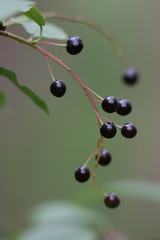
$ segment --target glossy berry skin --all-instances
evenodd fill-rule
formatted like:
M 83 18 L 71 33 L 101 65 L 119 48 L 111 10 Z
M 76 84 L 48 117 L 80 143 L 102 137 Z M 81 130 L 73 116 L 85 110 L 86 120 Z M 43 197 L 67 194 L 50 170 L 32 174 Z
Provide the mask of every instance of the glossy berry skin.
M 129 85 L 135 85 L 133 84 L 137 83 L 138 79 L 139 79 L 139 75 L 135 68 L 131 67 L 129 68 L 124 72 L 122 77 L 125 83 L 127 83 Z
M 132 106 L 130 102 L 126 99 L 120 99 L 118 102 L 118 106 L 116 110 L 116 112 L 120 115 L 124 116 L 129 114 L 131 112 L 132 108 Z
M 77 181 L 82 183 L 87 181 L 90 177 L 90 172 L 88 168 L 81 166 L 82 167 L 78 167 L 75 172 L 75 178 Z
M 130 123 L 127 123 L 123 125 L 121 130 L 121 134 L 125 137 L 127 138 L 131 138 L 135 137 L 136 133 L 137 135 L 137 130 L 134 124 Z
M 120 203 L 120 199 L 119 198 L 116 194 L 112 193 L 109 193 L 107 197 L 105 197 L 104 201 L 105 205 L 109 208 L 114 208 L 118 207 Z
M 67 41 L 67 44 L 66 49 L 69 54 L 74 55 L 75 55 L 81 52 L 83 48 L 83 42 L 81 38 L 77 36 L 72 36 L 74 37 L 70 37 Z
M 118 103 L 115 97 L 111 96 L 107 96 L 107 97 L 103 99 L 102 104 L 101 103 L 102 108 L 105 112 L 112 113 L 116 111 L 118 104 Z
M 103 137 L 108 138 L 113 138 L 115 135 L 117 131 L 115 124 L 111 122 L 107 122 L 103 123 L 103 124 L 100 129 L 100 132 Z
M 55 80 L 50 86 L 50 90 L 53 95 L 57 97 L 61 97 L 65 94 L 66 90 L 66 86 L 64 82 L 61 80 Z
M 103 166 L 105 166 L 109 164 L 110 163 L 112 158 L 110 153 L 105 149 L 103 149 L 98 163 Z M 96 160 L 98 156 L 98 152 L 97 151 L 95 158 Z

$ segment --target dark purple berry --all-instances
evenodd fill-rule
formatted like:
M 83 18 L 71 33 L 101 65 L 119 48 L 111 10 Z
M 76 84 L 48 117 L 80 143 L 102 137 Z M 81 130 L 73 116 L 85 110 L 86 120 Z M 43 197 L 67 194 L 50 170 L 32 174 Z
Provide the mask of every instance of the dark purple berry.
M 130 123 L 127 123 L 123 125 L 121 130 L 121 134 L 125 137 L 127 138 L 131 138 L 135 137 L 136 133 L 137 135 L 137 130 L 134 124 Z
M 103 149 L 98 163 L 103 166 L 104 166 L 108 165 L 111 161 L 112 158 L 111 155 L 107 150 Z M 97 151 L 95 158 L 96 160 L 98 156 L 98 152 Z
M 75 172 L 75 177 L 78 182 L 86 182 L 90 177 L 90 172 L 88 168 L 81 166 L 82 167 L 78 167 Z
M 135 85 L 133 84 L 137 83 L 138 79 L 139 79 L 139 75 L 135 68 L 131 67 L 129 68 L 123 73 L 122 77 L 125 83 L 127 83 L 129 85 Z
M 132 108 L 132 106 L 130 102 L 126 99 L 122 99 L 118 101 L 118 106 L 116 110 L 116 111 L 118 114 L 123 116 L 129 114 L 131 112 Z
M 75 55 L 81 52 L 83 48 L 83 43 L 82 39 L 77 36 L 72 36 L 74 37 L 70 37 L 67 41 L 67 44 L 66 49 L 69 54 L 74 55 Z
M 106 96 L 108 97 L 104 98 L 101 105 L 103 110 L 109 113 L 112 113 L 116 111 L 118 104 L 116 98 L 112 96 Z
M 118 207 L 120 203 L 120 199 L 119 198 L 116 194 L 112 193 L 109 193 L 107 197 L 105 197 L 104 202 L 106 206 L 110 208 L 114 208 Z
M 55 80 L 50 86 L 50 90 L 53 95 L 57 97 L 61 97 L 65 94 L 66 90 L 66 86 L 64 82 L 61 80 Z
M 5 31 L 6 27 L 5 25 L 4 27 L 2 22 L 0 22 L 0 29 L 1 31 Z
M 113 138 L 115 135 L 117 131 L 115 124 L 111 122 L 107 122 L 103 123 L 103 124 L 100 129 L 100 132 L 103 137 L 108 138 Z

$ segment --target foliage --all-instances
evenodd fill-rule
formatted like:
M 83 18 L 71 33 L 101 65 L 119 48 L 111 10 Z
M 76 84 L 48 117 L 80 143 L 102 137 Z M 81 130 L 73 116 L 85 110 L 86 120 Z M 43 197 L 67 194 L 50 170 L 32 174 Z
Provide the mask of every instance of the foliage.
M 15 73 L 9 70 L 2 67 L 0 67 L 0 75 L 6 77 L 16 86 L 24 93 L 29 97 L 31 98 L 33 102 L 37 105 L 44 111 L 48 114 L 49 114 L 49 111 L 47 106 L 45 102 L 35 93 L 33 91 L 27 87 L 23 85 L 21 85 L 18 81 Z
M 20 12 L 26 17 L 20 16 L 13 18 L 11 18 L 11 24 L 13 24 L 17 23 L 22 25 L 26 31 L 32 35 L 32 37 L 37 37 L 35 36 L 41 37 L 41 35 L 44 36 L 42 37 L 61 39 L 66 39 L 67 35 L 64 30 L 61 29 L 55 25 L 51 23 L 45 23 L 45 19 L 35 6 L 34 6 L 29 9 L 29 10 L 25 12 Z M 2 67 L 0 69 L 0 74 L 3 76 L 7 77 L 13 83 L 23 92 L 29 97 L 33 100 L 33 102 L 37 105 L 44 111 L 48 114 L 49 114 L 49 110 L 46 103 L 36 94 L 30 89 L 29 88 L 25 86 L 20 84 L 18 81 L 15 73 L 9 70 Z M 24 1 L 12 0 L 14 1 L 8 0 L 3 1 L 1 6 L 0 15 L 2 16 L 0 20 L 5 19 L 16 13 L 27 8 L 29 5 L 35 3 L 32 1 Z M 1 105 L 6 103 L 5 99 L 5 95 L 1 93 L 0 97 L 1 103 Z M 40 28 L 42 30 L 43 25 L 44 27 L 42 34 L 40 33 Z M 10 5 L 9 12 L 8 10 L 8 6 Z
M 102 230 L 104 226 L 104 220 L 105 222 L 105 228 L 107 223 L 109 228 L 111 225 L 107 218 L 102 214 L 94 210 L 91 210 L 72 203 L 58 201 L 60 202 L 53 202 L 42 204 L 32 209 L 31 210 L 28 219 L 31 227 L 21 232 L 16 239 L 19 240 L 39 240 L 37 239 L 59 240 L 63 239 L 70 240 L 74 239 L 81 240 L 79 239 L 90 240 L 98 240 L 98 231 Z
M 54 24 L 50 22 L 46 22 L 45 26 L 43 28 L 42 37 L 50 39 L 55 39 L 64 40 L 68 37 L 66 32 L 62 29 Z M 30 34 L 34 37 L 39 37 L 40 33 L 40 29 L 38 25 L 34 22 L 23 17 L 23 19 L 20 15 L 20 17 L 16 17 L 11 19 L 12 23 L 15 24 L 19 24 Z
M 6 98 L 4 92 L 0 91 L 0 106 L 2 106 L 6 105 Z
M 45 20 L 43 16 L 42 15 L 34 5 L 33 7 L 31 7 L 28 11 L 24 12 L 20 12 L 30 19 L 36 23 L 41 27 L 43 27 L 45 24 Z
M 3 21 L 12 16 L 15 14 L 19 13 L 19 11 L 26 11 L 30 8 L 28 7 L 32 5 L 36 2 L 33 1 L 23 0 L 1 0 L 0 3 L 1 3 L 0 14 L 0 21 Z

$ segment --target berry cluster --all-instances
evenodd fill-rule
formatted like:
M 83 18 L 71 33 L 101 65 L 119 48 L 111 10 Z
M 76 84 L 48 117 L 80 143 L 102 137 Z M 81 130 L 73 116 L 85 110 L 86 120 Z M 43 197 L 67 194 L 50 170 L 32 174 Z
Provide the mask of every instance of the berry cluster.
M 105 112 L 112 113 L 116 111 L 119 115 L 127 115 L 131 112 L 132 108 L 132 106 L 130 102 L 126 99 L 122 99 L 118 101 L 117 101 L 115 97 L 111 96 L 107 96 L 107 97 L 103 99 L 102 104 L 102 108 Z M 103 137 L 108 138 L 113 138 L 116 134 L 117 130 L 115 124 L 112 122 L 108 121 L 104 123 L 103 124 L 100 129 L 100 132 Z M 132 138 L 136 135 L 137 131 L 135 126 L 131 123 L 126 123 L 122 126 L 121 131 L 121 133 L 124 137 L 128 138 Z
M 129 139 L 135 137 L 137 133 L 137 129 L 133 123 L 126 123 L 120 126 L 104 117 L 100 115 L 96 105 L 96 103 L 100 103 L 103 110 L 109 114 L 115 112 L 121 116 L 125 116 L 129 114 L 132 110 L 132 106 L 130 102 L 126 99 L 122 99 L 118 100 L 113 96 L 108 96 L 104 98 L 100 96 L 95 92 L 86 86 L 84 84 L 78 76 L 65 64 L 59 59 L 52 54 L 47 51 L 39 46 L 39 44 L 47 44 L 57 46 L 65 47 L 67 52 L 72 55 L 78 54 L 82 51 L 83 47 L 83 42 L 81 38 L 77 36 L 70 37 L 65 44 L 54 43 L 46 42 L 39 42 L 40 37 L 35 41 L 27 40 L 20 37 L 11 33 L 5 32 L 5 27 L 0 21 L 0 35 L 6 36 L 32 47 L 43 55 L 48 65 L 49 70 L 53 81 L 50 87 L 50 92 L 56 97 L 62 97 L 66 91 L 66 87 L 65 83 L 61 80 L 56 80 L 53 75 L 48 59 L 49 58 L 57 63 L 67 71 L 80 85 L 91 103 L 97 118 L 100 131 L 100 137 L 98 140 L 98 147 L 90 156 L 85 163 L 76 169 L 75 174 L 75 178 L 77 181 L 82 183 L 87 181 L 90 177 L 90 171 L 87 165 L 92 157 L 95 155 L 95 161 L 94 170 L 92 176 L 92 182 L 104 196 L 104 202 L 107 207 L 112 208 L 116 208 L 120 204 L 120 200 L 118 196 L 114 193 L 107 193 L 103 191 L 96 181 L 96 174 L 98 165 L 106 166 L 110 163 L 112 159 L 111 155 L 108 150 L 103 148 L 103 144 L 104 138 L 113 138 L 116 134 L 118 129 L 121 131 L 121 135 Z M 107 32 L 102 28 L 95 24 L 91 21 L 85 20 L 81 18 L 66 18 L 66 20 L 77 21 L 85 24 L 93 28 L 101 33 L 110 40 L 124 68 L 126 64 L 123 57 L 123 54 L 111 34 Z M 122 79 L 125 84 L 129 86 L 135 85 L 138 81 L 139 75 L 134 67 L 129 67 L 122 75 Z M 92 94 L 99 99 L 100 100 L 95 100 L 92 96 Z M 65 19 L 64 15 L 61 19 Z
M 115 112 L 121 116 L 125 116 L 129 114 L 132 110 L 132 106 L 130 102 L 126 99 L 122 99 L 118 100 L 113 96 L 108 96 L 104 98 L 100 97 L 97 93 L 85 86 L 77 75 L 69 68 L 60 61 L 53 56 L 56 61 L 67 70 L 68 70 L 71 75 L 78 81 L 88 97 L 92 104 L 98 120 L 98 124 L 100 129 L 100 138 L 98 141 L 98 148 L 94 151 L 83 165 L 79 167 L 75 170 L 75 178 L 78 182 L 82 183 L 88 181 L 91 175 L 89 168 L 86 166 L 94 154 L 95 156 L 95 162 L 94 171 L 92 177 L 92 182 L 104 196 L 104 202 L 107 207 L 111 208 L 115 208 L 120 205 L 120 200 L 118 196 L 114 193 L 108 193 L 104 192 L 96 182 L 95 177 L 96 179 L 96 173 L 98 165 L 106 166 L 111 163 L 112 157 L 109 151 L 103 148 L 103 138 L 109 138 L 107 139 L 113 138 L 116 134 L 119 128 L 123 137 L 129 138 L 133 138 L 137 134 L 137 130 L 134 124 L 130 123 L 125 123 L 122 127 L 116 124 L 102 116 L 100 116 L 95 103 L 100 103 L 103 110 L 108 113 L 112 113 Z M 82 39 L 76 36 L 73 36 L 68 39 L 66 44 L 62 44 L 61 46 L 65 46 L 68 53 L 72 55 L 75 55 L 81 52 L 83 48 L 83 43 Z M 46 57 L 48 65 L 53 81 L 50 86 L 50 90 L 52 94 L 56 97 L 62 97 L 66 91 L 66 87 L 65 83 L 61 80 L 55 80 L 48 61 Z M 122 76 L 124 82 L 129 85 L 134 85 L 138 80 L 138 74 L 134 68 L 128 68 Z M 100 99 L 101 100 L 94 100 L 91 93 Z M 106 120 L 104 123 L 102 119 Z M 45 55 L 46 53 L 45 49 L 44 51 Z M 60 46 L 58 43 L 57 46 Z

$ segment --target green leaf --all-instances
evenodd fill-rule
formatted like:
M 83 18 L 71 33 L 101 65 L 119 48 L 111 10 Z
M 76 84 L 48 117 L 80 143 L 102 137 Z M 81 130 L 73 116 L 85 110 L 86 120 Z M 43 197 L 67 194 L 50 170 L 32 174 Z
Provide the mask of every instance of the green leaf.
M 119 196 L 122 200 L 124 198 L 135 199 L 152 202 L 159 203 L 160 205 L 160 183 L 155 183 L 144 181 L 134 180 L 130 180 L 126 179 L 128 180 L 122 180 L 113 182 L 109 182 L 105 184 L 102 185 L 102 189 L 106 190 L 108 192 L 114 192 L 119 195 Z M 100 200 L 101 195 L 100 197 L 97 193 L 97 191 L 91 190 L 87 190 L 86 192 L 82 193 L 82 192 L 73 199 L 77 201 L 77 202 L 84 203 L 88 203 Z
M 21 13 L 26 16 L 30 19 L 36 23 L 40 26 L 41 29 L 45 24 L 45 20 L 41 13 L 39 11 L 34 5 L 33 7 L 28 10 L 29 11 L 23 12 Z
M 5 92 L 0 91 L 0 106 L 5 106 L 6 104 L 6 97 L 4 93 Z
M 31 210 L 30 219 L 31 224 L 37 225 L 52 224 L 52 225 L 57 224 L 61 224 L 66 225 L 66 222 L 67 223 L 73 226 L 73 225 L 84 226 L 90 225 L 98 227 L 102 227 L 102 221 L 107 222 L 109 227 L 111 227 L 111 223 L 107 218 L 105 214 L 105 216 L 99 212 L 95 211 L 97 210 L 92 210 L 88 208 L 80 206 L 76 204 L 68 202 L 59 201 L 57 202 L 53 202 L 42 204 L 36 207 Z
M 51 39 L 66 40 L 68 37 L 67 33 L 61 28 L 52 23 L 48 22 L 46 22 L 45 26 L 43 28 L 42 37 Z M 39 37 L 40 33 L 40 29 L 38 25 L 36 23 L 21 16 L 13 18 L 10 20 L 14 23 L 22 25 L 26 31 L 30 34 L 35 37 Z
M 126 181 L 122 180 L 117 182 L 111 182 L 109 185 L 110 192 L 111 190 L 112 189 L 124 198 L 136 199 L 145 201 L 149 201 L 157 203 L 160 203 L 160 183 L 155 183 L 144 181 L 133 180 L 129 180 L 127 179 Z M 106 188 L 108 184 L 105 184 L 104 188 L 105 187 Z
M 98 233 L 93 229 L 82 228 L 78 226 L 74 227 L 66 225 L 58 225 L 60 226 L 55 225 L 52 226 L 39 226 L 25 231 L 16 239 L 19 240 L 65 240 L 83 240 L 97 240 L 98 238 Z
M 15 85 L 23 92 L 29 97 L 31 98 L 33 102 L 37 105 L 44 111 L 48 114 L 49 114 L 49 110 L 46 104 L 39 96 L 35 94 L 32 90 L 25 86 L 20 84 L 17 79 L 17 77 L 15 73 L 9 70 L 2 67 L 0 67 L 0 75 L 6 77 Z
M 43 29 L 42 37 L 50 39 L 66 40 L 68 37 L 67 33 L 61 28 L 52 23 L 48 22 L 47 22 Z
M 53 202 L 42 204 L 30 210 L 29 226 L 31 227 L 24 231 L 20 233 L 19 237 L 16 239 L 19 240 L 65 240 L 95 240 L 99 239 L 99 232 L 105 229 L 105 230 L 113 227 L 108 220 L 105 215 L 97 211 L 68 202 L 63 202 L 59 201 L 57 202 Z
M 34 1 L 22 0 L 0 0 L 0 21 L 2 21 L 14 15 L 15 14 L 16 14 L 20 11 L 27 11 L 30 7 L 32 5 L 36 3 Z

